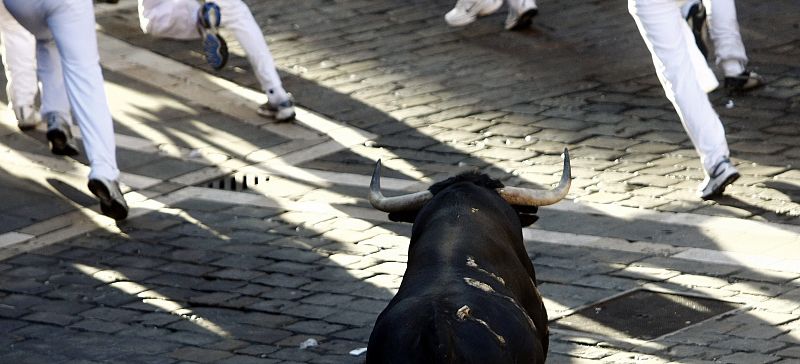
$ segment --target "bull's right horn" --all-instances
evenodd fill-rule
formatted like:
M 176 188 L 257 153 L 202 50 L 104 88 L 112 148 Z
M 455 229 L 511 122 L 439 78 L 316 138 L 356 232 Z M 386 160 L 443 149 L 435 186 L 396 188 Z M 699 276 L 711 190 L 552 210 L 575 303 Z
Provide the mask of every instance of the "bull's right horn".
M 380 183 L 381 161 L 378 160 L 371 179 L 369 196 L 368 197 L 369 201 L 373 207 L 381 211 L 388 212 L 393 212 L 412 211 L 420 208 L 434 196 L 429 190 L 393 197 L 384 197 L 380 190 Z
M 554 204 L 563 199 L 568 193 L 571 182 L 571 171 L 569 154 L 566 147 L 564 150 L 564 158 L 562 176 L 558 186 L 551 190 L 537 190 L 524 188 L 510 187 L 504 187 L 496 190 L 510 205 L 529 206 L 544 206 Z

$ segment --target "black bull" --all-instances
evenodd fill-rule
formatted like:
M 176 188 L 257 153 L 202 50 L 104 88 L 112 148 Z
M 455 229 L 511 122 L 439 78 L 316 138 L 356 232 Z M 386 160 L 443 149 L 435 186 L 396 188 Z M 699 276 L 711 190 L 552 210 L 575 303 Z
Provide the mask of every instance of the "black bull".
M 406 363 L 544 363 L 548 347 L 547 314 L 536 285 L 534 268 L 523 245 L 522 226 L 532 223 L 537 218 L 529 213 L 537 210 L 509 204 L 506 197 L 501 183 L 481 174 L 467 174 L 449 179 L 432 186 L 423 202 L 416 201 L 409 209 L 389 208 L 391 218 L 414 222 L 408 255 L 407 268 L 398 292 L 378 318 L 369 341 L 366 362 L 377 364 Z M 558 193 L 562 199 L 569 187 L 569 158 L 565 150 L 565 168 L 560 187 L 567 187 Z M 541 205 L 555 202 L 551 199 Z

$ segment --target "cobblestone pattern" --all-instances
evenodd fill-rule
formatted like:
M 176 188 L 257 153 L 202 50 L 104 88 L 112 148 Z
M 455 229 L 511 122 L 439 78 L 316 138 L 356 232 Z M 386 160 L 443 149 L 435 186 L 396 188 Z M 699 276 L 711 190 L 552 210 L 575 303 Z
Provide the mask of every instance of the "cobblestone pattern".
M 354 152 L 363 155 L 394 153 L 383 159 L 399 158 L 411 165 L 395 167 L 409 177 L 420 173 L 431 176 L 455 170 L 458 165 L 478 165 L 505 177 L 510 184 L 540 184 L 553 179 L 562 147 L 569 146 L 574 160 L 573 198 L 660 210 L 758 219 L 799 225 L 800 175 L 793 163 L 800 154 L 800 133 L 797 128 L 800 72 L 796 62 L 800 45 L 790 34 L 799 25 L 789 9 L 797 7 L 790 0 L 737 4 L 752 67 L 766 77 L 769 86 L 732 100 L 718 91 L 710 95 L 727 128 L 732 154 L 744 177 L 728 190 L 729 196 L 714 202 L 701 202 L 693 192 L 702 175 L 695 152 L 656 80 L 650 58 L 624 4 L 578 1 L 542 2 L 533 29 L 520 32 L 503 31 L 504 10 L 462 28 L 448 28 L 441 19 L 453 1 L 337 0 L 290 1 L 277 0 L 267 2 L 247 1 L 262 26 L 288 89 L 296 95 L 298 103 L 322 114 L 380 135 L 375 143 Z M 204 67 L 195 43 L 153 39 L 139 34 L 133 13 L 99 18 L 104 31 L 195 66 Z M 310 167 L 364 173 L 371 161 L 352 153 L 342 153 L 306 164 Z M 222 76 L 251 87 L 257 87 L 244 58 L 235 57 Z M 241 52 L 231 40 L 233 52 Z
M 366 346 L 372 323 L 399 286 L 405 267 L 409 225 L 217 203 L 203 200 L 186 200 L 166 210 L 134 218 L 123 226 L 124 235 L 98 231 L 2 261 L 0 269 L 0 355 L 6 363 L 92 363 L 122 361 L 132 363 L 356 363 L 364 360 L 348 354 L 350 350 Z M 553 363 L 575 362 L 580 359 L 622 363 L 646 357 L 656 362 L 699 360 L 751 363 L 797 360 L 800 338 L 800 275 L 716 265 L 705 265 L 648 255 L 534 243 L 527 245 L 551 317 L 636 287 L 657 287 L 741 301 L 751 304 L 748 308 L 708 321 L 644 347 L 610 339 L 554 333 L 549 357 Z M 300 350 L 300 344 L 312 337 L 319 345 Z

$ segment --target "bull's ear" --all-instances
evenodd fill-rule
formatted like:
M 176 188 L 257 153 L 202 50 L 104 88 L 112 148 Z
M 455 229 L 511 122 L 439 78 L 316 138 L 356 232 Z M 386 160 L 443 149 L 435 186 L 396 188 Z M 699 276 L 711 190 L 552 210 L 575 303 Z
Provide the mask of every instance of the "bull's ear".
M 531 214 L 525 214 L 519 213 L 521 214 L 518 214 L 520 221 L 522 227 L 526 227 L 531 225 L 537 221 L 539 217 L 537 215 Z
M 537 221 L 539 217 L 535 214 L 538 212 L 538 207 L 534 206 L 524 206 L 514 205 L 513 207 L 516 212 L 518 216 L 522 227 L 530 226 Z
M 415 210 L 411 211 L 392 212 L 387 215 L 391 221 L 402 222 L 414 223 L 419 210 Z

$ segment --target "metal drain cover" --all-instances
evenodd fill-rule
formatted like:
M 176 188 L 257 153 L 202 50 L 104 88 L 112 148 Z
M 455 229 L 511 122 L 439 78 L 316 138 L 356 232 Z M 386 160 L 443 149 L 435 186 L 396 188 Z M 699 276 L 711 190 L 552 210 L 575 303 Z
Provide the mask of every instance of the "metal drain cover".
M 644 340 L 650 340 L 698 323 L 704 320 L 741 307 L 741 304 L 708 298 L 638 289 L 598 303 L 556 320 L 550 324 L 551 328 L 595 334 L 613 338 L 632 338 Z
M 269 180 L 269 175 L 248 174 L 239 172 L 232 172 L 216 178 L 198 183 L 194 186 L 235 191 L 239 191 L 239 192 L 257 189 L 260 187 L 264 187 Z

